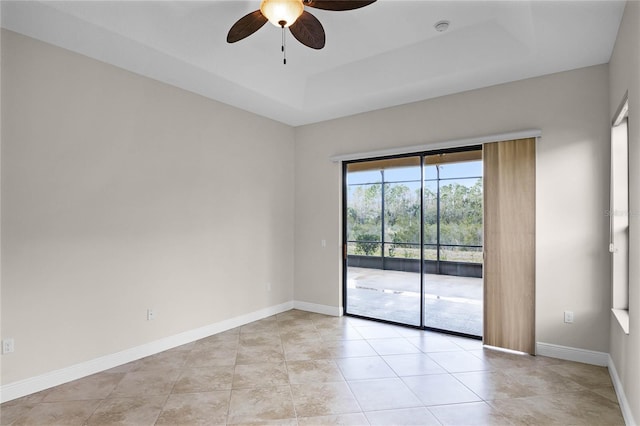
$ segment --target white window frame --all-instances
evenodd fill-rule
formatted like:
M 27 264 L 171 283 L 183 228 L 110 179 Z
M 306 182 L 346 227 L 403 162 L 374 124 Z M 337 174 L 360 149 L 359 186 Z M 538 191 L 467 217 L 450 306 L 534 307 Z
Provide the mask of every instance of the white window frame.
M 623 100 L 614 117 L 611 132 L 611 165 L 610 188 L 610 208 L 608 212 L 610 223 L 610 239 L 609 250 L 611 254 L 612 311 L 619 324 L 625 333 L 629 335 L 629 221 L 630 217 L 629 204 L 629 167 L 628 96 L 626 93 Z

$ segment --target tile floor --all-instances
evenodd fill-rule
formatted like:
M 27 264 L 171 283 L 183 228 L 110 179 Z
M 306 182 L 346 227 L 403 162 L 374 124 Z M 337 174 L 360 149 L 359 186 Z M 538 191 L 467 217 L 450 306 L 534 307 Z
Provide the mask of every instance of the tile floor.
M 213 425 L 236 424 L 320 425 L 326 424 L 361 425 L 624 425 L 607 369 L 549 358 L 514 355 L 483 349 L 479 341 L 377 323 L 349 317 L 339 318 L 293 310 L 79 380 L 3 404 L 0 408 L 1 425 L 120 425 Z

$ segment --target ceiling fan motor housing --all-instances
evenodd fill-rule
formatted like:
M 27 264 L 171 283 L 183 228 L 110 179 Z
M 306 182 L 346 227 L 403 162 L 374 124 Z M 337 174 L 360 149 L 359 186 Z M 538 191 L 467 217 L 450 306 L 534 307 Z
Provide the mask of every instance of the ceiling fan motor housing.
M 304 6 L 302 0 L 262 0 L 260 7 L 261 13 L 274 25 L 278 27 L 288 27 L 293 24 L 302 14 L 304 10 Z

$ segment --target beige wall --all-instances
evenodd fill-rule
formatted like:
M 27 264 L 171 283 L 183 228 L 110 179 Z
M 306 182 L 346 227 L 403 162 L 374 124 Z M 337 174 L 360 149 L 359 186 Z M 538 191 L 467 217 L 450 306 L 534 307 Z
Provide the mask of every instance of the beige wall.
M 393 148 L 535 128 L 542 129 L 543 135 L 537 145 L 537 194 L 536 341 L 598 351 L 608 352 L 610 294 L 609 290 L 608 223 L 605 211 L 608 207 L 609 144 L 608 95 L 608 65 L 593 67 L 492 87 L 302 127 L 296 129 L 296 222 L 295 299 L 341 307 L 340 226 L 341 166 L 328 160 L 333 155 Z M 575 314 L 575 324 L 563 324 L 563 310 L 572 310 Z M 327 239 L 327 249 L 322 249 L 320 239 Z
M 615 318 L 611 316 L 610 341 L 610 353 L 617 371 L 623 383 L 624 391 L 635 422 L 640 422 L 640 261 L 640 178 L 640 24 L 640 2 L 630 0 L 626 6 L 622 22 L 610 64 L 610 118 L 612 119 L 625 94 L 628 90 L 629 102 L 629 135 L 630 211 L 633 213 L 630 218 L 630 244 L 629 299 L 630 335 L 625 335 Z
M 293 128 L 13 33 L 2 31 L 2 337 L 14 337 L 16 352 L 2 356 L 2 384 L 12 382 L 293 300 Z M 158 319 L 146 322 L 146 308 L 155 308 Z

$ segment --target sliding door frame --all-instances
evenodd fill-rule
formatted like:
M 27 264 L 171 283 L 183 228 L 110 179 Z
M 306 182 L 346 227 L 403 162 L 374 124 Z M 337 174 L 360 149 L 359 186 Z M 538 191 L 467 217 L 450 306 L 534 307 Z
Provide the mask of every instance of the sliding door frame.
M 433 155 L 455 153 L 471 151 L 482 151 L 483 145 L 472 145 L 415 152 L 341 161 L 342 171 L 342 250 L 342 295 L 344 315 L 359 318 L 385 323 L 438 332 L 481 340 L 483 336 L 476 336 L 450 330 L 440 329 L 425 326 L 425 298 L 424 292 L 425 280 L 424 267 L 425 263 L 424 254 L 424 220 L 425 208 L 424 203 L 425 181 L 425 157 Z M 347 281 L 348 275 L 348 252 L 347 215 L 348 190 L 347 186 L 347 169 L 350 164 L 386 160 L 390 160 L 411 157 L 420 157 L 420 242 L 420 260 L 419 264 L 420 282 L 420 318 L 419 325 L 406 324 L 384 319 L 367 317 L 362 315 L 348 313 Z M 384 234 L 381 234 L 381 250 L 384 255 Z M 382 223 L 382 232 L 384 232 L 384 223 Z M 381 195 L 384 197 L 384 187 Z M 384 198 L 381 203 L 384 207 Z M 384 221 L 384 217 L 380 219 Z
M 360 159 L 347 161 L 342 162 L 342 254 L 343 273 L 342 276 L 342 294 L 344 315 L 359 318 L 385 323 L 419 329 L 423 329 L 424 307 L 423 295 L 424 291 L 423 260 L 423 252 L 422 247 L 424 218 L 424 168 L 423 164 L 424 158 L 424 153 L 409 153 L 403 154 Z M 391 160 L 412 157 L 420 157 L 421 179 L 420 190 L 421 194 L 420 201 L 420 213 L 421 217 L 420 226 L 420 293 L 421 297 L 420 306 L 420 325 L 415 325 L 396 322 L 394 321 L 348 313 L 347 281 L 348 271 L 348 248 L 347 225 L 347 202 L 348 198 L 347 181 L 347 169 L 349 164 L 369 162 L 384 160 Z M 381 250 L 384 254 L 384 223 L 382 223 L 382 235 Z M 382 199 L 382 205 L 384 209 L 384 199 Z M 384 189 L 382 191 L 382 197 L 384 197 Z M 382 187 L 384 188 L 384 182 L 381 183 Z M 384 218 L 380 219 L 384 222 Z

